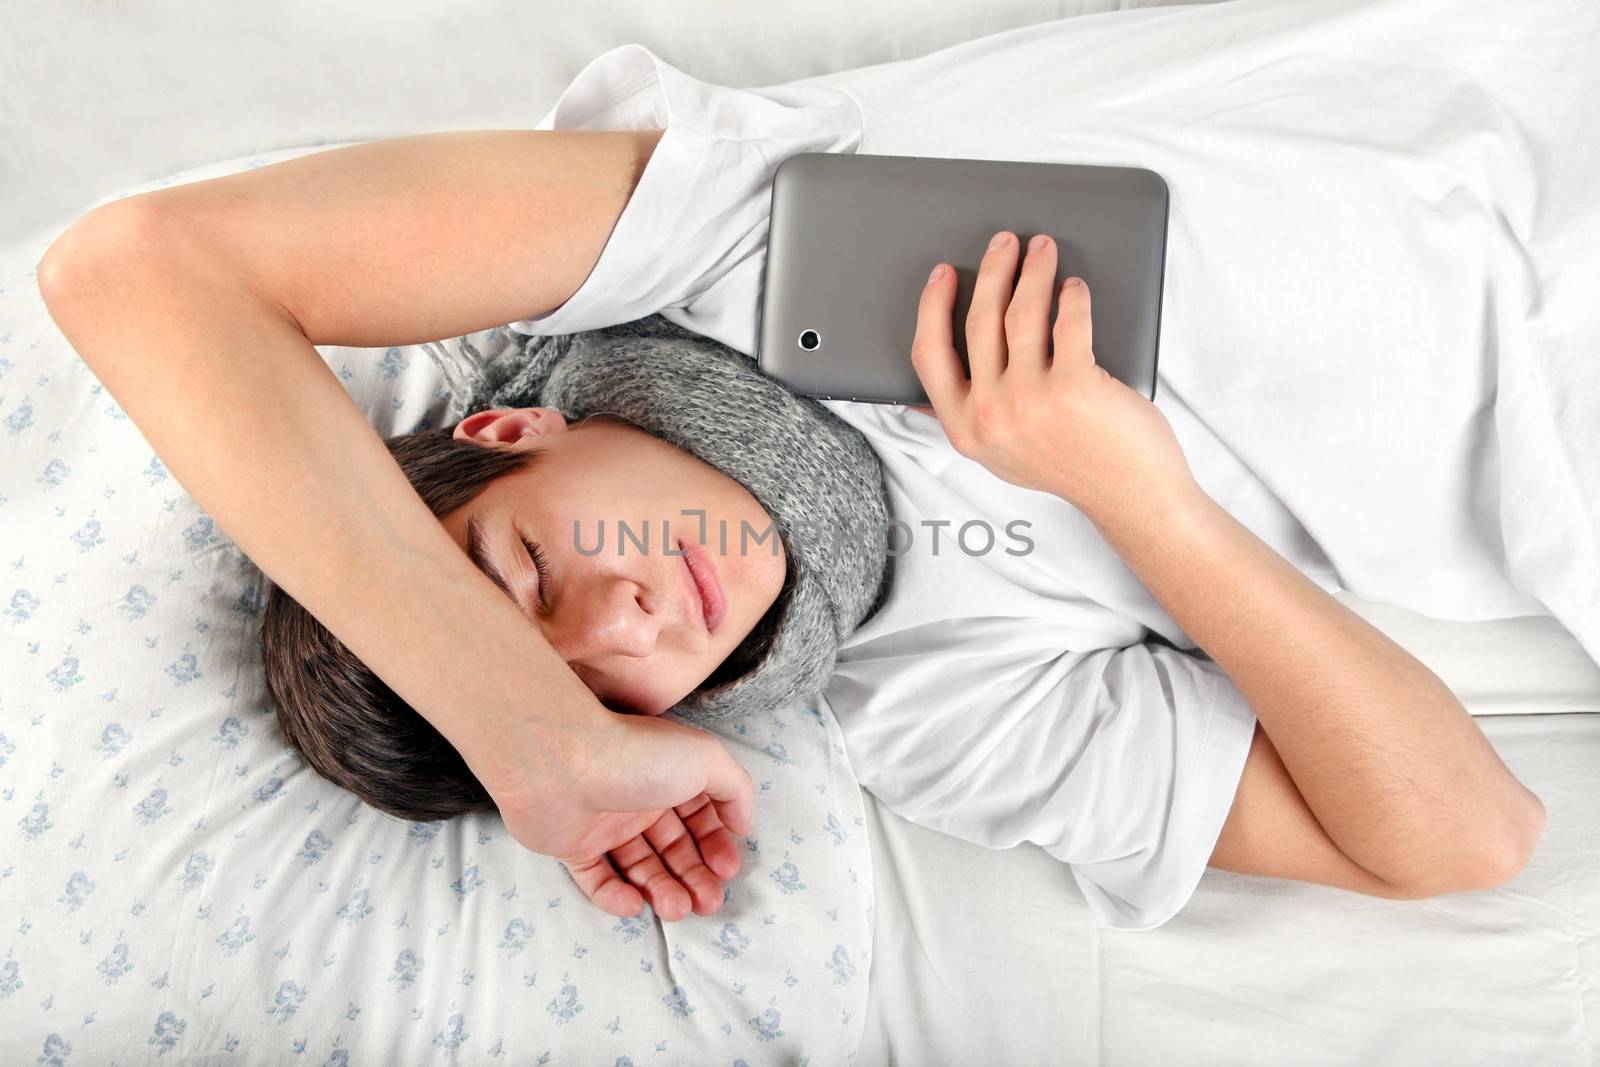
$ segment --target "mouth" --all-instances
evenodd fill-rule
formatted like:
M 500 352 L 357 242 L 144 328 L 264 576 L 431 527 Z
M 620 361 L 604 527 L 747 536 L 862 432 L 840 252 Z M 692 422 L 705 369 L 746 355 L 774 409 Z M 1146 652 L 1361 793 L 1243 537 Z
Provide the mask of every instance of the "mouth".
M 727 604 L 712 558 L 698 546 L 679 539 L 678 548 L 684 561 L 707 632 L 714 633 L 726 614 Z

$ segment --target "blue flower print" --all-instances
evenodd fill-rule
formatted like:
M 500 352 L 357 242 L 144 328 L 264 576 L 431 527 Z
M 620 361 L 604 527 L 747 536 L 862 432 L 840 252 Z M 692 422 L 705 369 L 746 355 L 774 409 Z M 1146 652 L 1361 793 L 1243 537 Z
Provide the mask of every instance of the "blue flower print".
M 252 621 L 258 621 L 266 608 L 267 596 L 258 585 L 253 585 L 243 590 L 234 606 L 234 610 L 244 615 Z M 346 1050 L 341 1049 L 334 1052 L 343 1054 Z
M 145 617 L 157 602 L 157 597 L 142 585 L 136 584 L 129 588 L 118 607 L 118 612 L 124 616 L 125 621 L 132 621 Z
M 80 553 L 91 551 L 97 545 L 105 543 L 106 539 L 101 534 L 102 524 L 100 520 L 91 518 L 87 521 L 68 538 L 77 545 Z
M 749 1020 L 749 1024 L 755 1032 L 758 1041 L 767 1041 L 779 1037 L 784 1036 L 785 1032 L 780 1027 L 781 1014 L 776 1008 L 767 1008 L 758 1016 Z
M 506 950 L 506 958 L 512 958 L 521 952 L 534 932 L 532 926 L 520 917 L 515 917 L 509 921 L 505 929 L 502 940 L 499 944 L 500 948 Z
M 650 926 L 650 922 L 641 916 L 632 916 L 630 917 L 621 917 L 611 928 L 613 932 L 620 932 L 624 943 L 630 942 L 642 936 Z
M 410 360 L 399 347 L 389 347 L 378 365 L 379 370 L 383 379 L 392 381 L 400 377 L 410 365 Z
M 741 952 L 749 947 L 750 943 L 749 938 L 741 932 L 737 924 L 732 922 L 722 924 L 715 946 L 720 950 L 723 959 L 733 959 L 738 957 Z
M 313 830 L 305 839 L 301 847 L 294 854 L 302 859 L 304 866 L 311 866 L 321 860 L 331 847 L 332 841 L 320 830 Z
M 10 415 L 4 420 L 7 428 L 13 436 L 19 435 L 24 430 L 35 424 L 32 418 L 33 407 L 26 397 L 22 404 Z
M 806 888 L 805 884 L 799 881 L 799 873 L 795 865 L 787 859 L 771 873 L 771 878 L 785 895 L 792 894 Z
M 59 903 L 65 903 L 69 912 L 75 911 L 84 905 L 89 894 L 94 891 L 96 883 L 90 879 L 86 872 L 80 870 L 72 873 L 69 877 L 63 894 L 57 898 Z
M 52 1033 L 46 1037 L 43 1046 L 43 1050 L 37 1061 L 42 1067 L 65 1067 L 67 1058 L 71 1052 L 71 1044 L 58 1034 Z
M 0 964 L 0 1000 L 8 999 L 24 984 L 20 978 L 20 965 L 14 960 L 8 959 Z
M 13 595 L 7 609 L 4 614 L 11 617 L 14 625 L 28 621 L 40 605 L 41 601 L 26 589 L 18 589 Z
M 464 898 L 485 883 L 479 876 L 479 868 L 477 864 L 472 864 L 467 867 L 459 878 L 451 883 L 451 888 L 460 898 Z
M 147 1040 L 147 1044 L 157 1046 L 157 1055 L 163 1055 L 172 1050 L 175 1046 L 186 1028 L 186 1021 L 179 1019 L 172 1011 L 164 1011 L 158 1016 L 153 1028 L 152 1036 Z
M 224 719 L 217 735 L 212 739 L 229 749 L 236 748 L 242 739 L 249 735 L 249 729 L 241 722 L 237 716 L 229 716 Z
M 368 902 L 369 892 L 366 888 L 357 888 L 352 893 L 348 900 L 340 906 L 337 913 L 346 925 L 353 926 L 375 910 Z
M 547 1004 L 547 1010 L 554 1018 L 558 1025 L 571 1021 L 575 1015 L 583 1010 L 583 1006 L 578 1002 L 578 992 L 576 986 L 569 981 L 568 976 L 564 973 L 559 993 Z
M 400 951 L 397 957 L 389 980 L 395 984 L 397 990 L 409 989 L 414 983 L 423 966 L 423 960 L 410 949 Z
M 413 822 L 407 834 L 408 843 L 415 845 L 421 845 L 431 841 L 443 826 L 443 822 L 436 820 L 425 822 Z
M 129 741 L 131 737 L 124 727 L 117 723 L 110 723 L 103 729 L 95 748 L 102 753 L 103 758 L 108 759 L 117 754 Z
M 165 668 L 164 673 L 172 677 L 175 685 L 181 687 L 189 684 L 203 677 L 204 673 L 198 670 L 198 659 L 192 652 L 184 651 L 180 656 Z
M 460 1014 L 452 1014 L 448 1019 L 445 1027 L 434 1036 L 433 1045 L 438 1048 L 447 1056 L 453 1055 L 470 1036 L 464 1029 L 464 1017 Z
M 98 963 L 97 968 L 107 985 L 115 985 L 125 973 L 133 969 L 133 965 L 129 961 L 129 947 L 127 943 L 119 941 L 114 946 L 111 952 Z
M 61 485 L 65 479 L 71 472 L 71 467 L 58 459 L 52 459 L 46 466 L 37 481 L 48 489 L 52 489 Z
M 671 993 L 661 998 L 664 1003 L 676 1018 L 686 1018 L 695 1011 L 694 1007 L 688 1004 L 685 990 L 680 985 L 674 984 Z
M 849 957 L 847 950 L 841 945 L 836 945 L 825 968 L 834 975 L 834 984 L 843 984 L 847 982 L 854 976 L 856 969 Z
M 245 914 L 234 918 L 229 925 L 215 940 L 221 947 L 225 956 L 233 956 L 256 936 L 250 931 L 251 918 Z
M 146 825 L 152 825 L 164 815 L 170 813 L 173 809 L 167 804 L 168 792 L 163 788 L 152 788 L 150 793 L 134 806 L 133 810 L 140 822 Z
M 197 553 L 207 549 L 220 541 L 219 536 L 214 532 L 215 524 L 211 517 L 202 514 L 188 527 L 183 532 L 184 540 L 189 551 Z
M 252 797 L 257 804 L 263 804 L 268 803 L 280 796 L 284 785 L 283 780 L 277 776 L 271 776 L 267 781 L 253 792 Z
M 179 876 L 185 893 L 202 885 L 205 879 L 215 865 L 215 861 L 202 851 L 196 851 L 189 856 L 185 863 L 184 870 Z
M 266 1014 L 276 1017 L 280 1025 L 295 1015 L 308 992 L 293 981 L 284 981 L 279 986 L 274 996 L 272 1005 L 268 1007 Z
M 58 692 L 64 692 L 84 680 L 78 672 L 79 661 L 76 656 L 67 653 L 58 665 L 46 674 L 46 678 L 53 684 Z
M 37 839 L 42 833 L 53 825 L 48 819 L 49 804 L 41 802 L 33 805 L 30 814 L 24 816 L 18 820 L 18 825 L 22 832 L 24 839 L 30 841 Z

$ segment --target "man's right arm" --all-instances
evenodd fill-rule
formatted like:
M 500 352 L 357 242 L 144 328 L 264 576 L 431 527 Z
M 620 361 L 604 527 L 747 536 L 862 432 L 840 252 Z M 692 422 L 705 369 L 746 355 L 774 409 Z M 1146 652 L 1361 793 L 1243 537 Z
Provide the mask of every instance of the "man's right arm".
M 50 247 L 39 268 L 40 291 L 63 333 L 140 429 L 181 484 L 264 571 L 332 631 L 466 754 L 483 723 L 464 714 L 482 703 L 455 697 L 489 679 L 449 678 L 437 669 L 441 657 L 401 654 L 419 634 L 405 623 L 433 612 L 441 625 L 426 628 L 430 644 L 443 632 L 525 648 L 537 629 L 477 572 L 422 502 L 313 346 L 406 344 L 465 334 L 556 308 L 576 291 L 598 258 L 660 133 L 471 132 L 422 135 L 351 146 L 105 204 L 76 222 Z M 542 686 L 525 690 L 579 709 L 592 697 L 551 653 Z M 433 578 L 486 595 L 453 599 L 425 589 Z
M 536 626 L 471 563 L 422 500 L 313 344 L 384 345 L 471 332 L 555 307 L 579 287 L 629 197 L 615 167 L 633 168 L 638 141 L 630 134 L 508 141 L 496 132 L 482 135 L 479 153 L 464 150 L 475 135 L 334 150 L 320 166 L 288 170 L 317 156 L 171 190 L 171 197 L 134 197 L 91 212 L 50 248 L 39 270 L 41 292 L 60 329 L 187 491 L 267 576 L 295 598 L 452 743 L 494 796 L 519 842 L 567 861 L 580 843 L 590 859 L 629 840 L 654 820 L 602 820 L 598 813 L 680 805 L 704 791 L 721 804 L 730 830 L 747 833 L 752 790 L 748 776 L 711 735 L 669 723 L 649 731 L 605 710 L 547 643 Z M 606 796 L 562 794 L 561 783 L 599 781 Z M 537 255 L 514 239 L 518 227 L 540 231 Z M 556 251 L 551 234 L 582 242 L 582 251 Z M 626 755 L 600 768 L 601 753 Z

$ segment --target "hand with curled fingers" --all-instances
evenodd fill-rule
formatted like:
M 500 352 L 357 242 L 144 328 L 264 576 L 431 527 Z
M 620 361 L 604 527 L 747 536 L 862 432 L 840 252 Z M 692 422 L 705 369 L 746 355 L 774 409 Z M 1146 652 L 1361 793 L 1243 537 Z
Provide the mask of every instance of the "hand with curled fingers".
M 1044 234 L 1034 238 L 1017 279 L 1019 241 L 1009 231 L 1000 231 L 982 259 L 965 325 L 970 379 L 953 344 L 952 319 L 957 277 L 948 264 L 937 265 L 921 296 L 911 359 L 932 405 L 931 413 L 940 421 L 954 449 L 1010 483 L 1060 496 L 1095 521 L 1139 496 L 1198 488 L 1181 448 L 1165 416 L 1151 401 L 1105 371 L 1093 357 L 1090 291 L 1080 278 L 1068 277 L 1059 289 L 1060 305 L 1053 327 L 1050 320 L 1057 264 L 1057 244 Z
M 541 738 L 548 761 L 508 781 L 498 780 L 490 791 L 511 835 L 527 848 L 559 859 L 588 899 L 610 915 L 636 916 L 646 901 L 663 921 L 712 914 L 722 906 L 722 883 L 735 877 L 742 866 L 735 838 L 751 830 L 754 788 L 751 778 L 713 734 L 666 718 L 608 713 L 603 717 Z

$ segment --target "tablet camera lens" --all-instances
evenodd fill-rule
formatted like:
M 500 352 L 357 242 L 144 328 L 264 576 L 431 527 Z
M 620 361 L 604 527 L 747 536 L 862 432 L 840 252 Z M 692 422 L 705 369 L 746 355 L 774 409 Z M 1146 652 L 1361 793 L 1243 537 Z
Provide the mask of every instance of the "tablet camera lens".
M 799 343 L 802 348 L 807 351 L 815 351 L 820 345 L 820 335 L 814 330 L 809 329 L 802 332 L 799 336 Z

